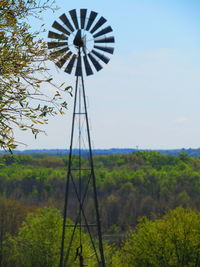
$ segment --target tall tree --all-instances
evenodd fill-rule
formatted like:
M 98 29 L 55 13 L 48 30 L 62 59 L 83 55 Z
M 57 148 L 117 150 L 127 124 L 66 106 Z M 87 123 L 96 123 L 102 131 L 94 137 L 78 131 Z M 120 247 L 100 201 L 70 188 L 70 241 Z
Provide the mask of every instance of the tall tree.
M 200 266 L 200 213 L 192 210 L 179 207 L 171 211 L 161 219 L 157 219 L 153 221 L 143 218 L 134 231 L 130 232 L 129 236 L 119 251 L 113 257 L 111 266 L 122 266 L 126 267 L 133 266 L 149 267 L 150 266 L 159 267 L 166 266 L 170 267 L 185 266 Z
M 52 9 L 53 2 L 49 0 L 38 1 L 34 0 L 1 0 L 0 3 L 0 148 L 11 150 L 17 146 L 17 142 L 15 139 L 15 129 L 16 127 L 22 130 L 31 130 L 35 136 L 39 132 L 38 125 L 46 123 L 48 115 L 53 115 L 63 112 L 63 108 L 66 108 L 66 102 L 61 101 L 59 91 L 55 91 L 54 95 L 49 97 L 42 93 L 40 88 L 43 83 L 48 83 L 52 88 L 52 78 L 46 73 L 47 69 L 43 63 L 48 59 L 46 44 L 39 36 L 41 29 L 34 32 L 28 23 L 27 18 L 34 17 L 38 18 L 38 14 L 40 15 L 47 9 Z
M 13 235 L 17 234 L 19 228 L 26 216 L 28 212 L 34 211 L 35 207 L 31 206 L 24 205 L 16 201 L 0 197 L 0 267 L 4 267 L 5 257 L 4 252 L 3 254 L 4 248 L 4 244 L 8 234 Z
M 20 267 L 57 267 L 59 264 L 60 248 L 62 229 L 62 218 L 58 210 L 54 208 L 44 208 L 36 213 L 30 213 L 19 230 L 18 235 L 11 237 L 8 240 L 6 244 L 7 246 L 4 252 L 7 256 L 4 262 L 4 267 L 13 267 L 11 266 Z M 83 233 L 82 236 L 82 245 L 83 255 L 86 266 L 96 267 L 95 256 L 90 244 L 89 237 Z M 69 261 L 66 267 L 79 266 L 79 258 L 77 254 L 77 250 L 79 250 L 79 237 L 79 231 L 80 230 L 76 231 L 74 236 L 75 240 L 71 249 L 73 255 L 71 256 Z M 72 229 L 71 228 L 66 231 L 66 237 L 69 243 Z

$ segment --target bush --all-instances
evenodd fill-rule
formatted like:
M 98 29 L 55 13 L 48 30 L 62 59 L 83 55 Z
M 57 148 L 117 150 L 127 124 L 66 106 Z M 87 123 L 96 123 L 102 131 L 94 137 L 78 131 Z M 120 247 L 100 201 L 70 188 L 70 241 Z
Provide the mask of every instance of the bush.
M 173 267 L 182 266 L 200 266 L 200 213 L 192 210 L 179 207 L 171 211 L 162 218 L 151 221 L 143 217 L 135 230 L 129 232 L 127 238 L 122 246 L 112 257 L 111 266 L 119 266 L 128 267 L 135 266 L 140 267 L 169 266 Z

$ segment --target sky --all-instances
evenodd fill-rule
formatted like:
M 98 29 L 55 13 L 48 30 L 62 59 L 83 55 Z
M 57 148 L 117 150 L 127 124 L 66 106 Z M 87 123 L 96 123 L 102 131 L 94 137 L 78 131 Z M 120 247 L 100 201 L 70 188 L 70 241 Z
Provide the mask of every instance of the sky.
M 122 1 L 116 0 L 102 1 L 90 0 L 75 0 L 71 1 L 57 0 L 56 5 L 61 8 L 53 13 L 49 11 L 44 14 L 43 21 L 47 29 L 51 29 L 51 25 L 62 14 L 74 9 L 86 8 L 97 12 L 108 20 L 107 24 L 112 26 L 116 42 L 114 54 L 108 64 L 103 66 L 102 70 L 89 77 L 85 77 L 85 85 L 88 104 L 88 110 L 93 148 L 129 148 L 152 149 L 199 148 L 200 144 L 200 19 L 200 0 L 126 0 Z M 30 134 L 25 134 L 17 131 L 16 138 L 27 145 L 19 146 L 19 149 L 50 149 L 54 148 L 65 149 L 69 147 L 70 142 L 71 122 L 73 107 L 73 98 L 66 93 L 66 101 L 69 107 L 64 116 L 60 115 L 49 120 L 49 124 L 44 127 L 46 134 L 40 134 L 36 139 Z M 56 81 L 64 81 L 68 85 L 75 86 L 75 76 L 69 75 L 62 70 L 58 70 L 52 62 L 48 64 Z M 33 28 L 39 27 L 39 22 L 33 22 Z

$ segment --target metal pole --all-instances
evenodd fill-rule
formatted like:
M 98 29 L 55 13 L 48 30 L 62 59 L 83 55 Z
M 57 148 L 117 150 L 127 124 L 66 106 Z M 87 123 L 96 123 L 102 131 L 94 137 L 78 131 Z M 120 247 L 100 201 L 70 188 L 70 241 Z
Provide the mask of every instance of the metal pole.
M 64 267 L 63 262 L 64 255 L 64 251 L 65 245 L 64 247 L 65 235 L 65 229 L 67 213 L 68 195 L 69 183 L 71 172 L 72 153 L 73 145 L 74 127 L 75 119 L 76 107 L 77 97 L 78 79 L 79 78 L 77 75 L 76 80 L 75 95 L 73 112 L 72 125 L 71 135 L 70 148 L 68 164 L 68 169 L 66 185 L 65 194 L 64 214 L 63 222 L 62 237 L 60 255 L 60 262 L 59 267 Z
M 86 101 L 84 82 L 83 75 L 81 77 L 81 89 L 79 87 L 79 98 L 78 93 L 79 80 L 80 76 L 76 76 L 76 80 L 75 95 L 73 112 L 72 125 L 71 136 L 69 157 L 68 164 L 68 170 L 67 177 L 65 194 L 64 215 L 63 222 L 62 237 L 60 255 L 60 263 L 59 267 L 63 267 L 67 264 L 73 239 L 74 237 L 74 232 L 79 220 L 80 234 L 80 243 L 82 243 L 81 238 L 81 230 L 83 226 L 81 217 L 82 213 L 86 221 L 86 224 L 91 240 L 97 259 L 99 267 L 105 267 L 105 262 L 103 246 L 100 217 L 99 210 L 97 194 L 95 174 L 94 171 L 94 167 L 91 143 L 89 124 Z M 96 250 L 89 228 L 85 215 L 83 208 L 83 202 L 85 198 L 86 191 L 82 200 L 82 191 L 81 186 L 82 188 L 81 173 L 82 169 L 81 162 L 81 121 L 79 116 L 79 187 L 78 192 L 73 180 L 72 171 L 72 166 L 73 144 L 74 135 L 75 121 L 76 115 L 80 116 L 84 114 L 85 117 L 87 137 L 88 140 L 89 154 L 90 173 L 94 196 L 94 205 L 96 216 L 96 223 L 98 238 L 98 244 L 100 255 L 100 259 L 97 254 Z M 70 240 L 68 246 L 67 253 L 64 257 L 65 243 L 65 235 L 66 227 L 71 225 L 66 225 L 68 202 L 68 197 L 70 182 L 71 178 L 79 203 L 79 217 L 78 221 L 76 221 L 73 233 Z M 78 114 L 76 110 L 77 102 L 79 100 L 78 110 Z M 83 112 L 81 105 L 81 99 L 83 99 Z M 82 96 L 81 94 L 81 90 L 82 88 Z
M 103 246 L 102 235 L 100 218 L 98 202 L 96 186 L 96 182 L 94 170 L 93 158 L 92 153 L 91 142 L 89 126 L 88 116 L 87 112 L 86 99 L 85 92 L 83 75 L 81 76 L 82 80 L 83 96 L 85 111 L 86 122 L 87 128 L 87 133 L 89 148 L 90 162 L 91 166 L 91 170 L 93 185 L 94 195 L 94 199 L 96 214 L 97 223 L 97 227 L 99 242 L 99 248 L 101 259 L 101 266 L 104 267 L 105 267 L 105 262 Z

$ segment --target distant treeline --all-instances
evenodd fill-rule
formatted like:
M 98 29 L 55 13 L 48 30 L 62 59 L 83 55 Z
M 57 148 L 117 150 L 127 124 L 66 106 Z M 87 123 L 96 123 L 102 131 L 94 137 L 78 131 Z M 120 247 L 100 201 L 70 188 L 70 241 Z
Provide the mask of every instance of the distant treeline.
M 165 155 L 177 156 L 181 153 L 185 153 L 192 157 L 199 157 L 200 155 L 200 148 L 194 149 L 191 148 L 187 149 L 184 148 L 180 149 L 162 149 L 158 150 L 154 149 L 150 150 L 143 149 L 125 148 L 113 148 L 109 149 L 94 149 L 93 152 L 94 155 L 100 155 L 121 154 L 129 154 L 138 151 L 155 151 Z M 70 153 L 68 149 L 34 149 L 32 150 L 24 150 L 22 151 L 18 150 L 14 150 L 13 153 L 17 155 L 24 155 L 22 154 L 29 155 L 35 155 L 39 154 L 55 156 L 66 156 Z M 83 156 L 88 154 L 88 150 L 82 150 L 82 154 Z M 79 150 L 74 148 L 73 153 L 78 154 Z M 0 150 L 0 154 L 5 154 L 5 152 Z

